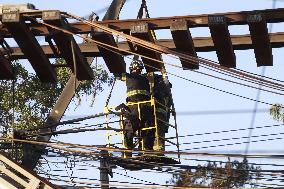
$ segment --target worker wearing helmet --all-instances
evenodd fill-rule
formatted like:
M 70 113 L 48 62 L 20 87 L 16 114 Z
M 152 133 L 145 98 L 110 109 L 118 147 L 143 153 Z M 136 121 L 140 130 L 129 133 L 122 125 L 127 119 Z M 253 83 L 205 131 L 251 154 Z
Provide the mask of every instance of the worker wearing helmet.
M 136 104 L 128 106 L 131 114 L 125 124 L 126 129 L 126 133 L 124 134 L 125 138 L 126 145 L 128 149 L 132 149 L 134 146 L 133 141 L 133 137 L 134 133 L 138 132 L 142 140 L 143 138 L 143 145 L 145 150 L 153 150 L 154 140 L 154 130 L 150 130 L 142 131 L 141 129 L 146 127 L 150 127 L 153 123 L 153 114 L 152 109 L 150 103 L 141 103 L 139 106 Z M 127 94 L 126 103 L 135 103 L 145 101 L 147 101 L 151 99 L 149 82 L 146 76 L 141 73 L 144 68 L 142 62 L 138 60 L 135 60 L 131 62 L 129 69 L 130 73 L 125 73 L 123 76 L 118 78 L 126 82 L 127 90 Z M 132 130 L 130 129 L 132 126 Z M 140 147 L 141 150 L 141 144 Z

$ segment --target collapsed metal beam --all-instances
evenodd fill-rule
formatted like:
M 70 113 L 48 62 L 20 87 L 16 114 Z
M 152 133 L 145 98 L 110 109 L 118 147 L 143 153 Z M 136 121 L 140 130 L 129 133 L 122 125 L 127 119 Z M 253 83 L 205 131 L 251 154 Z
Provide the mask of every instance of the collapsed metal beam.
M 244 50 L 253 49 L 252 41 L 250 35 L 231 35 L 231 39 L 234 50 Z M 197 38 L 193 38 L 193 42 L 195 47 L 196 52 L 205 52 L 216 51 L 211 37 L 199 37 Z M 94 43 L 83 43 L 79 44 L 79 48 L 85 57 L 100 57 L 101 55 L 96 44 Z M 277 33 L 270 33 L 269 36 L 272 49 L 273 48 L 279 48 L 284 47 L 284 33 L 281 32 Z M 170 39 L 162 39 L 154 41 L 156 44 L 164 46 L 169 48 L 172 50 L 177 50 L 174 41 Z M 14 60 L 17 59 L 26 59 L 26 57 L 19 47 L 12 48 L 13 51 L 10 56 L 10 59 Z M 51 48 L 47 45 L 43 45 L 42 48 L 45 54 L 49 58 L 56 58 Z M 131 50 L 126 42 L 117 43 L 118 48 L 129 51 Z M 130 55 L 128 53 L 122 52 L 126 55 Z M 1 52 L 4 49 L 0 49 Z
M 217 13 L 213 14 L 192 15 L 184 16 L 165 17 L 155 18 L 146 18 L 139 20 L 149 24 L 149 29 L 151 30 L 166 29 L 170 29 L 171 23 L 172 25 L 173 20 L 184 20 L 188 23 L 188 27 L 208 27 L 208 16 L 218 16 L 223 15 L 227 20 L 227 25 L 244 25 L 248 24 L 247 21 L 247 16 L 256 12 L 254 11 L 244 11 L 240 12 Z M 271 23 L 284 22 L 284 11 L 283 7 L 278 9 L 256 10 L 266 18 L 266 23 Z M 127 20 L 116 20 L 100 21 L 96 23 L 98 23 L 112 28 L 118 30 L 130 30 L 131 26 L 137 23 L 137 19 L 129 19 Z M 81 22 L 80 22 L 70 24 L 73 32 L 78 34 L 91 33 L 91 27 Z M 47 27 L 39 24 L 31 24 L 30 27 L 34 35 L 38 35 L 40 36 L 49 34 Z M 5 26 L 0 29 L 0 33 L 5 37 L 11 37 L 11 35 Z M 26 17 L 30 14 L 25 14 Z
M 140 23 L 137 23 L 131 27 L 131 35 L 133 35 L 133 36 L 144 40 L 149 41 L 154 43 L 155 42 L 150 30 L 149 31 L 149 26 L 148 24 L 143 22 L 138 22 Z M 161 54 L 153 51 L 151 50 L 138 45 L 137 45 L 135 50 L 137 53 L 154 59 L 162 61 L 161 56 Z M 159 70 L 161 70 L 162 66 L 163 65 L 155 61 L 142 57 L 141 58 L 145 66 L 147 72 L 153 72 Z
M 188 54 L 192 56 L 197 57 L 197 53 L 196 53 L 192 37 L 190 32 L 188 29 L 187 22 L 183 20 L 178 20 L 174 22 L 173 22 L 170 29 L 172 34 L 173 39 L 177 50 L 184 53 Z M 187 62 L 183 60 L 181 60 L 181 63 L 183 67 L 183 69 L 198 69 L 199 67 L 198 63 L 192 62 Z
M 209 27 L 213 42 L 216 49 L 216 51 L 220 65 L 227 67 L 232 68 L 236 67 L 236 57 L 233 48 L 228 27 L 225 16 L 209 16 L 208 19 Z
M 4 13 L 2 16 L 2 21 L 8 29 L 10 33 L 11 33 L 31 64 L 40 80 L 44 82 L 56 82 L 57 80 L 55 71 L 47 57 L 45 55 L 39 44 L 35 38 L 31 33 L 29 29 L 26 25 L 24 19 L 20 16 L 19 12 L 11 12 L 9 13 Z
M 48 28 L 50 35 L 53 39 L 59 50 L 61 55 L 66 61 L 70 68 L 72 69 L 73 73 L 76 71 L 75 75 L 77 76 L 78 80 L 89 80 L 93 79 L 93 72 L 91 68 L 88 64 L 86 59 L 81 52 L 80 49 L 73 36 L 57 30 L 52 28 Z M 42 18 L 45 22 L 56 26 L 61 28 L 68 29 L 68 25 L 66 21 L 64 21 L 61 15 L 60 11 L 44 11 L 43 14 Z
M 108 50 L 105 48 L 98 46 L 97 47 L 97 48 L 102 56 L 108 68 L 111 73 L 124 73 L 126 70 L 126 65 L 124 60 L 122 56 L 114 52 L 118 52 L 116 50 L 112 51 Z M 121 10 L 126 1 L 127 0 L 113 0 L 104 17 L 103 16 L 103 20 L 117 20 Z M 115 47 L 118 47 L 113 36 L 109 34 L 107 34 L 96 29 L 95 30 L 94 28 L 95 32 L 92 36 L 92 39 L 111 45 Z M 94 45 L 94 43 L 88 43 L 86 44 L 90 44 Z M 91 56 L 90 56 L 88 57 L 93 57 Z
M 271 46 L 268 32 L 267 25 L 265 18 L 262 14 L 258 13 L 253 13 L 255 14 L 248 15 L 247 19 L 251 36 L 253 46 L 257 64 L 257 66 L 272 66 L 273 64 L 273 58 Z
M 101 46 L 97 46 L 108 68 L 111 73 L 125 73 L 126 71 L 126 65 L 122 55 L 121 55 L 115 52 L 120 52 L 116 50 L 110 50 Z M 95 30 L 93 35 L 92 36 L 93 39 L 100 42 L 116 47 L 118 47 L 113 36 L 114 35 L 107 34 L 101 31 L 97 30 Z

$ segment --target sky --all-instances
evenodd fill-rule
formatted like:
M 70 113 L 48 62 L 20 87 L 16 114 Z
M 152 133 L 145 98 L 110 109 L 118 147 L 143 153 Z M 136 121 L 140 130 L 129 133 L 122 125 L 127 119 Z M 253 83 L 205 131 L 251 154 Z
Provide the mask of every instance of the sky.
M 172 91 L 176 110 L 178 114 L 177 120 L 179 135 L 184 135 L 200 133 L 236 129 L 252 127 L 252 113 L 248 112 L 240 114 L 204 114 L 196 115 L 186 114 L 187 112 L 208 111 L 249 110 L 254 110 L 255 102 L 243 99 L 206 88 L 180 79 L 170 75 L 169 79 L 173 86 Z M 151 17 L 164 17 L 229 12 L 269 9 L 272 8 L 272 0 L 240 0 L 236 1 L 220 0 L 177 0 L 173 1 L 165 0 L 148 0 L 147 3 L 149 11 Z M 28 2 L 34 4 L 36 8 L 45 10 L 56 9 L 72 13 L 81 16 L 85 16 L 94 11 L 102 10 L 110 4 L 111 0 L 97 0 L 93 1 L 89 0 L 73 1 L 67 0 L 53 1 L 31 0 Z M 257 90 L 251 89 L 215 79 L 194 72 L 177 69 L 166 65 L 167 71 L 210 86 L 254 99 L 257 95 Z M 191 149 L 190 152 L 231 153 L 233 152 L 244 153 L 247 144 L 203 148 L 202 147 L 245 141 L 248 139 L 237 140 L 226 141 L 206 143 L 186 145 L 181 146 L 182 149 Z M 106 87 L 104 92 L 97 97 L 94 107 L 90 107 L 90 98 L 83 102 L 83 105 L 74 110 L 74 103 L 66 113 L 65 119 L 89 115 L 102 112 L 110 88 Z M 237 68 L 257 74 L 261 74 L 264 68 L 256 66 L 253 50 L 243 50 L 241 51 L 235 51 L 237 62 Z M 101 144 L 105 143 L 105 138 L 96 133 L 85 133 L 81 134 L 72 134 L 56 137 L 56 140 L 67 142 L 85 144 Z M 270 153 L 283 154 L 283 139 L 263 142 L 256 142 L 251 144 L 249 148 L 249 153 Z M 265 75 L 274 78 L 284 81 L 284 75 L 283 58 L 284 48 L 273 49 L 273 54 L 274 66 L 265 68 Z M 230 138 L 247 137 L 249 133 L 247 130 L 238 132 L 181 138 L 181 143 L 188 142 L 186 143 L 198 142 L 206 140 L 216 140 L 224 138 Z M 150 173 L 115 170 L 119 173 L 162 184 L 172 176 L 168 174 L 150 172 Z M 129 0 L 125 5 L 121 13 L 120 19 L 131 19 L 136 17 L 140 4 L 140 0 Z M 110 105 L 117 105 L 125 101 L 125 87 L 123 82 L 118 82 L 114 88 L 113 95 L 110 101 Z M 273 121 L 267 112 L 257 113 L 253 123 L 254 127 L 258 127 L 268 125 L 279 124 L 279 122 Z M 283 103 L 283 97 L 264 92 L 260 92 L 260 100 L 271 103 Z M 273 133 L 277 134 L 283 132 L 283 127 L 275 128 L 270 128 L 253 130 L 252 136 L 256 136 Z M 244 34 L 249 34 L 248 26 L 230 26 L 229 28 L 231 35 Z M 209 28 L 195 28 L 190 30 L 193 37 L 205 37 L 210 35 Z M 218 61 L 215 51 L 207 53 L 198 53 L 198 56 L 209 59 L 214 61 Z M 156 32 L 158 39 L 171 38 L 170 30 Z M 284 32 L 284 27 L 283 23 L 273 24 L 272 32 Z M 164 54 L 163 58 L 165 62 L 180 65 L 180 62 Z M 131 182 L 133 179 L 116 174 L 112 180 L 123 180 Z M 98 170 L 95 168 L 87 175 L 91 178 L 98 178 Z M 252 162 L 258 162 L 280 163 L 280 161 L 274 160 L 259 160 L 251 159 Z M 26 3 L 27 1 L 2 0 L 1 3 Z M 280 8 L 284 6 L 284 1 L 276 1 L 276 8 Z M 197 162 L 183 159 L 182 164 L 196 164 Z M 270 106 L 258 104 L 258 108 L 268 110 Z M 276 138 L 273 136 L 267 137 L 255 137 L 253 140 Z M 92 124 L 97 123 L 97 120 L 93 120 L 85 124 Z M 170 130 L 170 137 L 174 134 L 174 130 Z M 81 172 L 77 174 L 86 174 L 86 170 Z M 99 16 L 103 18 L 103 11 Z M 206 70 L 200 69 L 199 71 L 206 72 Z M 99 63 L 104 63 L 100 58 Z M 198 149 L 191 150 L 192 148 L 202 148 Z M 173 149 L 169 146 L 168 150 Z

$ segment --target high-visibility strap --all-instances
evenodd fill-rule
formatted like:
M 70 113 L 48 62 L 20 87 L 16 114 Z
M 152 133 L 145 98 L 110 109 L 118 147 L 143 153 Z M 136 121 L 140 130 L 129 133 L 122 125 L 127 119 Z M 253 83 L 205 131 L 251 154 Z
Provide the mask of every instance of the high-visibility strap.
M 128 92 L 127 93 L 127 97 L 130 97 L 136 95 L 143 95 L 150 96 L 150 93 L 146 90 L 133 90 Z

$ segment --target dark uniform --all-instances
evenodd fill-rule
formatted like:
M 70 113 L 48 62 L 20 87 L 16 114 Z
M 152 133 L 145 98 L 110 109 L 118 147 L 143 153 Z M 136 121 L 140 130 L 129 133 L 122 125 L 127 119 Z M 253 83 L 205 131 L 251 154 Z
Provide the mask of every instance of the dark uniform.
M 124 123 L 125 128 L 125 132 L 124 137 L 126 144 L 127 149 L 133 149 L 134 147 L 133 141 L 134 133 L 138 133 L 138 137 L 143 140 L 144 150 L 153 150 L 153 148 L 155 137 L 155 130 L 153 129 L 142 131 L 143 128 L 154 126 L 153 110 L 150 103 L 141 103 L 138 108 L 137 104 L 133 105 L 128 105 L 128 109 L 131 115 L 127 117 Z M 126 103 L 135 103 L 144 101 L 148 101 L 151 99 L 150 90 L 150 86 L 147 77 L 139 73 L 125 73 L 119 79 L 126 81 L 127 90 L 127 94 Z M 142 149 L 141 143 L 138 149 Z M 138 109 L 140 109 L 140 114 Z
M 162 75 L 155 74 L 154 77 L 154 86 L 153 95 L 155 99 L 156 103 L 156 115 L 157 119 L 159 140 L 157 145 L 157 140 L 155 146 L 155 150 L 164 150 L 165 148 L 165 142 L 164 137 L 165 139 L 165 133 L 169 132 L 168 131 L 169 125 L 168 125 L 170 117 L 170 107 L 172 106 L 173 102 L 172 103 L 171 87 L 172 87 L 171 83 L 167 82 L 165 82 L 162 76 Z
M 154 140 L 154 132 L 153 128 L 152 130 L 141 131 L 141 129 L 153 126 L 154 122 L 153 121 L 153 114 L 152 109 L 150 103 L 142 103 L 138 106 L 139 105 L 133 105 L 127 106 L 130 108 L 133 119 L 131 121 L 132 126 L 134 134 L 137 130 L 138 131 L 143 140 L 144 148 L 146 150 L 153 150 Z M 129 103 L 135 103 L 144 101 L 148 101 L 151 99 L 149 82 L 147 78 L 141 75 L 133 74 L 126 74 L 127 97 L 126 102 Z M 139 112 L 138 108 L 140 109 L 140 114 L 139 116 Z M 132 139 L 130 138 L 130 143 Z

